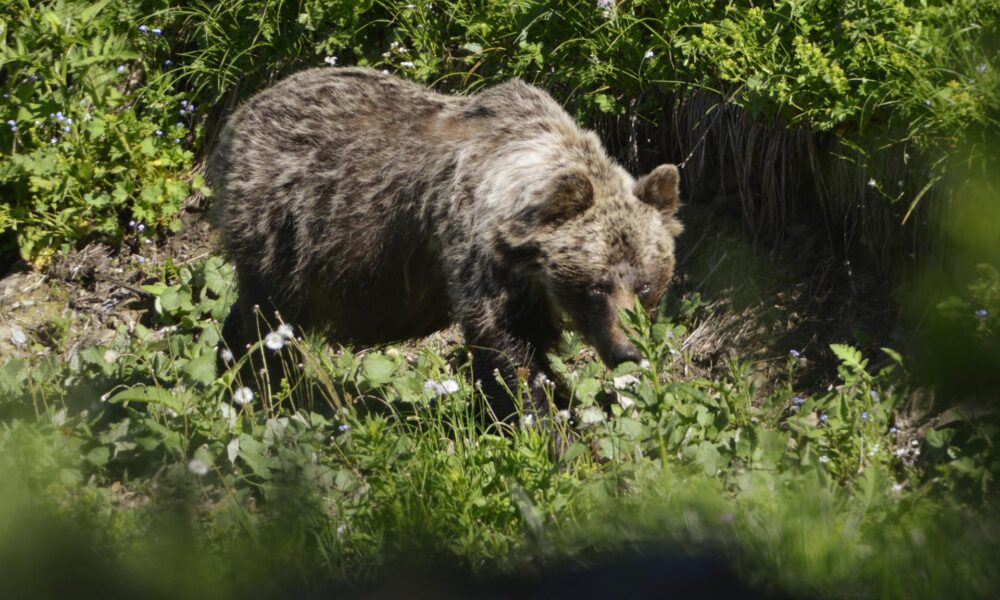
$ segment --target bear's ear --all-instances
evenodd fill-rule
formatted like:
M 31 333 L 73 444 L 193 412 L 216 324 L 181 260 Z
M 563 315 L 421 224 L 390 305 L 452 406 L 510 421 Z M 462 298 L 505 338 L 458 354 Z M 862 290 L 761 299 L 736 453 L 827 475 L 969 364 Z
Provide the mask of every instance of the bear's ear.
M 674 216 L 679 206 L 679 173 L 677 167 L 672 164 L 664 164 L 655 168 L 651 172 L 637 180 L 635 184 L 634 193 L 641 201 L 658 209 L 667 217 Z
M 559 226 L 572 218 L 581 214 L 593 205 L 594 197 L 594 188 L 589 176 L 580 168 L 568 168 L 555 172 L 545 189 L 540 202 L 529 210 L 530 215 L 526 215 L 533 225 L 546 227 Z

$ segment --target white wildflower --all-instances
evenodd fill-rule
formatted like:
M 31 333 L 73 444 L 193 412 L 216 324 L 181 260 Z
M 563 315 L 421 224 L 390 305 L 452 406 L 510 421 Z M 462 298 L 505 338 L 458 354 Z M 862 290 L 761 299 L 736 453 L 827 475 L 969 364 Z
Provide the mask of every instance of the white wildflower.
M 192 459 L 188 464 L 188 470 L 193 474 L 199 476 L 203 476 L 208 473 L 209 467 L 205 462 L 199 459 Z
M 233 392 L 233 402 L 242 406 L 246 405 L 252 402 L 254 397 L 254 392 L 248 387 L 242 387 Z
M 648 50 L 644 55 L 645 59 L 652 59 L 654 56 L 654 54 L 652 50 Z
M 267 348 L 273 351 L 277 351 L 284 347 L 285 339 L 279 332 L 269 332 L 265 338 L 264 343 Z
M 234 356 L 232 352 L 229 348 L 223 348 L 220 352 L 220 356 L 224 363 L 229 364 L 234 361 Z
M 117 360 L 118 356 L 117 352 L 111 349 L 107 349 L 103 355 L 103 360 L 109 364 L 113 364 Z
M 877 186 L 877 182 L 874 178 L 870 178 L 867 184 L 869 188 L 876 188 Z
M 441 388 L 444 394 L 451 394 L 456 392 L 459 390 L 459 386 L 458 382 L 452 379 L 448 379 L 441 382 Z
M 556 414 L 556 420 L 560 422 L 568 422 L 570 419 L 570 412 L 565 409 L 561 409 Z
M 414 68 L 415 64 L 411 61 L 402 61 L 400 64 L 401 67 L 406 68 Z
M 522 420 L 523 426 L 528 428 L 532 427 L 535 423 L 535 417 L 532 413 L 527 415 L 526 414 Z
M 283 323 L 277 328 L 276 332 L 282 337 L 286 339 L 290 340 L 294 338 L 294 330 L 291 324 Z
M 894 483 L 891 487 L 891 491 L 896 494 L 901 493 L 904 487 L 903 484 L 896 482 L 898 483 Z
M 651 367 L 650 361 L 647 359 L 642 359 L 639 363 L 639 367 L 643 369 L 650 369 Z
M 821 464 L 825 464 L 829 462 L 829 457 L 826 455 L 821 455 L 818 459 L 818 460 Z
M 324 61 L 327 65 L 334 66 L 337 64 L 337 57 L 335 56 L 328 56 L 324 58 Z

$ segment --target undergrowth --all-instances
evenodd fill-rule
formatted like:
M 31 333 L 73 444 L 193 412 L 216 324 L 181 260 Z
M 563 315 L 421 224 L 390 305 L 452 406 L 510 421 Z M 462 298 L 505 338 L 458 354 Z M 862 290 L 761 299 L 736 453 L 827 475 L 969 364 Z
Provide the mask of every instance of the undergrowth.
M 716 379 L 683 376 L 689 357 L 684 341 L 693 318 L 680 298 L 677 311 L 651 319 L 642 311 L 622 316 L 648 365 L 627 363 L 612 371 L 581 357 L 581 340 L 567 333 L 553 362 L 573 394 L 569 409 L 548 416 L 524 415 L 498 423 L 486 417 L 466 359 L 441 345 L 394 346 L 364 351 L 332 350 L 288 324 L 274 322 L 250 352 L 280 355 L 290 376 L 278 386 L 232 363 L 219 377 L 214 374 L 219 322 L 231 303 L 232 270 L 219 258 L 162 270 L 148 318 L 110 344 L 77 352 L 69 363 L 44 358 L 12 359 L 0 371 L 0 446 L 4 486 L 0 547 L 10 553 L 23 514 L 73 520 L 88 550 L 99 554 L 145 593 L 237 594 L 249 586 L 367 585 L 391 577 L 396 565 L 459 565 L 483 577 L 537 573 L 566 561 L 588 563 L 643 544 L 668 545 L 681 555 L 721 554 L 734 562 L 743 580 L 796 594 L 897 597 L 980 596 L 997 583 L 991 555 L 996 525 L 988 513 L 995 490 L 996 454 L 982 445 L 951 442 L 988 425 L 972 417 L 926 432 L 898 419 L 910 393 L 905 360 L 891 349 L 869 358 L 848 345 L 834 344 L 839 383 L 823 393 L 800 393 L 793 381 L 797 364 L 809 358 L 790 348 L 787 379 L 770 391 L 753 389 L 739 357 Z M 191 582 L 174 585 L 177 569 L 190 574 Z M 233 564 L 255 565 L 253 577 Z M 982 527 L 956 526 L 974 518 Z

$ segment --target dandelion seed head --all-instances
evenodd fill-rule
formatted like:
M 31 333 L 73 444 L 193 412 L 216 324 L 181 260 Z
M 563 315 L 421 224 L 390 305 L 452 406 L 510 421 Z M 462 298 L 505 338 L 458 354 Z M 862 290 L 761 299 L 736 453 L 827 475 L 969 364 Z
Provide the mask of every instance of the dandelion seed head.
M 199 459 L 192 459 L 188 464 L 188 470 L 193 474 L 197 476 L 203 476 L 207 474 L 209 470 L 209 466 L 203 461 Z
M 449 394 L 456 393 L 460 387 L 457 381 L 453 379 L 447 379 L 441 382 L 441 388 L 444 392 L 444 394 Z
M 528 414 L 523 417 L 522 422 L 523 426 L 528 428 L 532 427 L 535 423 L 535 415 L 531 414 Z
M 291 325 L 286 323 L 281 323 L 277 329 L 276 332 L 284 338 L 289 340 L 294 338 L 294 330 Z
M 277 351 L 284 347 L 285 339 L 279 332 L 275 331 L 269 333 L 265 336 L 264 343 L 269 350 Z
M 223 348 L 220 352 L 220 357 L 224 363 L 229 364 L 234 361 L 234 356 L 232 352 L 229 348 Z
M 252 389 L 244 386 L 236 390 L 233 394 L 233 402 L 238 405 L 244 406 L 252 402 L 254 397 L 254 393 Z

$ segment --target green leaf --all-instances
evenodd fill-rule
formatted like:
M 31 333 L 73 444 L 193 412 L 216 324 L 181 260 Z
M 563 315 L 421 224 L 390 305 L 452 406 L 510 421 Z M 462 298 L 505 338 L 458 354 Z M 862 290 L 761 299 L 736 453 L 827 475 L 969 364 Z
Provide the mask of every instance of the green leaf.
M 175 395 L 169 390 L 157 387 L 139 385 L 114 394 L 108 399 L 108 403 L 115 404 L 125 403 L 129 402 L 159 404 L 175 411 L 180 412 L 184 407 L 181 398 Z
M 211 384 L 216 378 L 216 358 L 214 352 L 210 351 L 204 351 L 198 356 L 190 360 L 182 369 L 184 373 L 194 381 L 206 385 Z
M 381 354 L 373 353 L 365 356 L 362 360 L 362 374 L 368 382 L 374 385 L 383 385 L 389 383 L 396 368 L 395 362 Z

